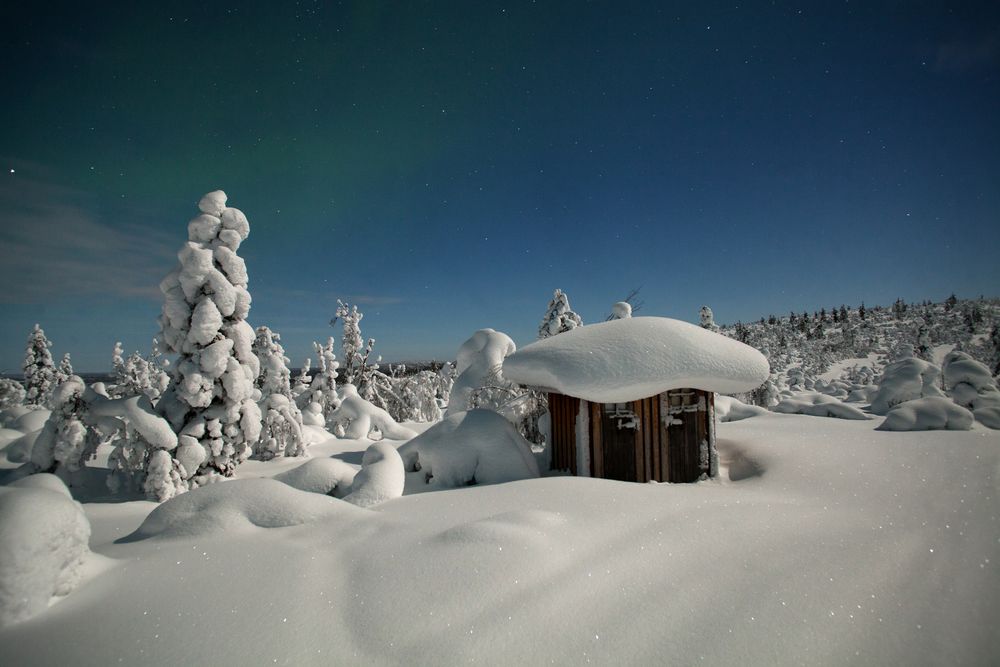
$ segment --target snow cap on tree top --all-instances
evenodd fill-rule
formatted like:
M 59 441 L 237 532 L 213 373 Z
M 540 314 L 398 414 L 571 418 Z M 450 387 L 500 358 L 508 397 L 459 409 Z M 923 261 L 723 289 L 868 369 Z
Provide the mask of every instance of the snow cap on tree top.
M 578 327 L 562 334 L 534 342 L 506 358 L 503 363 L 503 373 L 508 380 L 600 403 L 624 402 L 652 396 L 671 389 L 690 388 L 726 393 L 749 391 L 763 384 L 769 376 L 769 363 L 760 352 L 740 342 L 685 322 L 661 317 L 632 317 Z
M 198 207 L 202 212 L 219 218 L 226 207 L 227 197 L 224 191 L 219 190 L 207 193 L 203 196 L 198 203 Z

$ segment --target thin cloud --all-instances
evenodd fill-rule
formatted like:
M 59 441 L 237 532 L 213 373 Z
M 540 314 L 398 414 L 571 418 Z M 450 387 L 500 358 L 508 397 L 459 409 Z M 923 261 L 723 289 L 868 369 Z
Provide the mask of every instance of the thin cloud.
M 147 226 L 130 222 L 111 224 L 91 213 L 92 203 L 84 193 L 21 175 L 5 173 L 0 180 L 0 303 L 38 303 L 68 296 L 98 295 L 160 299 L 158 284 L 174 264 L 178 238 Z
M 945 43 L 939 46 L 934 68 L 935 72 L 962 72 L 982 66 L 996 65 L 1000 60 L 1000 27 L 987 34 L 974 39 L 957 40 Z

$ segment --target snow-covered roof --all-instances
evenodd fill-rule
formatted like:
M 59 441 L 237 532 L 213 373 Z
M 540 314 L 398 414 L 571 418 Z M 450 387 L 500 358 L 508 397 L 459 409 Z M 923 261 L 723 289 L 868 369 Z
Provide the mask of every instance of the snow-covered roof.
M 761 385 L 769 377 L 769 363 L 760 352 L 740 342 L 685 322 L 661 317 L 634 317 L 583 326 L 528 345 L 505 359 L 502 372 L 508 380 L 599 403 L 624 402 L 652 396 L 671 389 L 690 388 L 726 393 L 749 391 Z

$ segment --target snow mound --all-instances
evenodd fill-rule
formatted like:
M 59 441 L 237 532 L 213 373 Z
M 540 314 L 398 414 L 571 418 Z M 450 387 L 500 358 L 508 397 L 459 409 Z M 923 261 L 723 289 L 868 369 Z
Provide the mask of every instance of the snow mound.
M 80 580 L 84 563 L 89 551 L 90 525 L 80 505 L 72 500 L 66 486 L 53 475 L 35 475 L 0 489 L 0 627 L 20 622 L 45 610 L 54 596 L 64 596 L 71 592 Z
M 717 395 L 715 398 L 715 415 L 720 422 L 728 422 L 737 421 L 769 413 L 768 410 L 759 406 L 745 404 L 737 399 L 729 396 Z
M 802 392 L 785 398 L 779 403 L 771 408 L 772 411 L 785 414 L 800 414 L 812 416 L 847 419 L 864 420 L 869 418 L 860 409 L 845 404 L 833 396 L 816 392 Z
M 971 430 L 974 418 L 970 411 L 941 396 L 930 396 L 923 398 L 910 400 L 897 405 L 888 411 L 885 421 L 875 430 L 892 431 L 953 430 Z
M 370 445 L 363 456 L 362 468 L 354 478 L 350 493 L 343 499 L 347 502 L 362 507 L 371 507 L 392 499 L 402 496 L 405 484 L 405 476 L 402 459 L 396 449 L 389 443 L 380 442 Z
M 355 386 L 351 384 L 345 384 L 341 390 L 343 395 L 341 404 L 331 413 L 329 423 L 334 424 L 350 422 L 345 428 L 345 437 L 352 439 L 358 439 L 369 438 L 370 433 L 376 428 L 381 432 L 383 437 L 396 440 L 405 440 L 416 436 L 415 432 L 398 424 L 385 410 L 374 405 L 360 396 Z
M 884 372 L 877 391 L 872 395 L 870 410 L 877 415 L 885 415 L 894 406 L 907 401 L 920 398 L 941 396 L 941 390 L 935 385 L 941 370 L 936 366 L 919 358 L 905 357 L 888 365 Z
M 555 512 L 536 509 L 529 509 L 504 512 L 478 520 L 451 527 L 438 534 L 435 540 L 452 545 L 471 545 L 480 544 L 506 546 L 510 548 L 534 543 L 550 541 L 551 530 L 567 524 L 565 516 Z
M 671 389 L 693 388 L 722 393 L 734 393 L 752 390 L 765 382 L 769 375 L 769 363 L 760 352 L 742 343 L 686 322 L 661 317 L 634 317 L 587 325 L 531 344 L 507 358 L 503 366 L 506 378 L 518 383 L 546 389 L 598 403 L 624 402 L 655 395 Z
M 990 428 L 1000 429 L 1000 391 L 988 368 L 962 351 L 953 351 L 946 356 L 943 363 L 943 375 L 946 392 L 955 403 L 972 411 L 976 419 Z
M 274 479 L 302 491 L 327 495 L 343 498 L 349 490 L 357 472 L 354 467 L 338 459 L 326 458 L 317 458 L 308 461 L 294 468 L 275 475 Z
M 299 525 L 354 510 L 341 501 L 327 496 L 301 491 L 274 479 L 261 478 L 216 482 L 176 496 L 156 507 L 133 534 L 123 539 L 130 542 L 153 537 L 206 536 L 256 527 L 263 528 L 275 528 Z
M 25 434 L 41 430 L 51 413 L 48 409 L 36 409 L 25 413 L 14 420 L 10 427 Z
M 477 389 L 483 386 L 490 375 L 500 371 L 505 358 L 515 352 L 516 346 L 509 336 L 488 327 L 477 331 L 461 345 L 457 353 L 455 370 L 457 375 L 451 389 L 447 414 L 453 414 L 467 409 L 471 395 Z
M 475 484 L 493 484 L 538 477 L 539 471 L 528 441 L 523 438 L 509 421 L 497 413 L 489 410 L 475 409 L 451 415 L 401 447 L 399 451 L 408 474 L 408 492 L 453 488 Z
M 25 434 L 11 442 L 3 450 L 7 457 L 7 460 L 12 463 L 26 463 L 30 460 L 34 445 L 41 433 L 41 430 L 36 430 Z

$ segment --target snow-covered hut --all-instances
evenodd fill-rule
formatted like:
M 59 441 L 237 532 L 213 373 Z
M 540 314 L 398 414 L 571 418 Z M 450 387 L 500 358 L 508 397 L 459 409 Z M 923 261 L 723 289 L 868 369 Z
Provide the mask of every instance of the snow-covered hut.
M 659 317 L 635 317 L 583 326 L 530 344 L 503 360 L 503 375 L 508 379 L 549 393 L 551 470 L 567 470 L 576 475 L 642 482 L 650 481 L 691 482 L 717 473 L 714 424 L 714 393 L 740 393 L 759 387 L 769 376 L 769 364 L 760 352 L 740 342 L 685 322 Z

